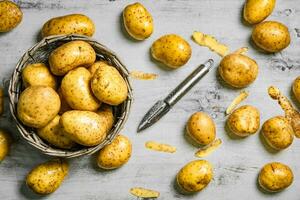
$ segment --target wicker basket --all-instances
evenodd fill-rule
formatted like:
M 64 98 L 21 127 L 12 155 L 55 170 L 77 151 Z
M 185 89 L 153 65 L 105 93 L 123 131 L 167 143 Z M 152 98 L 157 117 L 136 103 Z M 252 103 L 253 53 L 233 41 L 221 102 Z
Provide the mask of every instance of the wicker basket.
M 12 75 L 10 82 L 9 89 L 10 107 L 11 113 L 16 123 L 18 129 L 23 138 L 27 140 L 27 142 L 47 155 L 70 158 L 94 153 L 102 148 L 113 140 L 123 127 L 128 117 L 132 101 L 132 89 L 128 79 L 129 74 L 126 68 L 114 53 L 105 46 L 90 38 L 78 35 L 65 35 L 61 36 L 52 36 L 45 38 L 27 51 L 22 57 L 18 63 Z M 87 42 L 92 45 L 97 55 L 97 60 L 106 60 L 113 66 L 117 68 L 123 77 L 127 85 L 129 91 L 127 100 L 120 105 L 114 108 L 114 114 L 116 121 L 110 132 L 102 143 L 93 147 L 85 147 L 81 146 L 70 150 L 64 150 L 51 146 L 42 140 L 36 133 L 35 129 L 23 125 L 17 117 L 17 104 L 19 96 L 23 89 L 21 73 L 23 68 L 29 64 L 40 62 L 47 63 L 49 55 L 53 50 L 62 44 L 74 40 L 82 40 Z

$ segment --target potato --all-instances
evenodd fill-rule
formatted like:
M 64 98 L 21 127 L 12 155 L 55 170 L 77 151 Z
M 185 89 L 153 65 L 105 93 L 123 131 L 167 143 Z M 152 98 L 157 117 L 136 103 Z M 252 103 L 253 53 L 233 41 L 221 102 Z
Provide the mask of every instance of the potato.
M 80 14 L 69 14 L 71 15 L 67 15 L 53 18 L 46 22 L 43 26 L 41 33 L 42 33 L 42 37 L 46 37 L 51 35 L 72 34 L 76 34 L 89 36 L 93 36 L 93 35 L 95 31 L 95 26 L 92 20 L 88 17 L 84 15 Z
M 25 87 L 37 85 L 48 86 L 56 90 L 57 86 L 57 81 L 56 79 L 51 73 L 47 66 L 43 63 L 36 63 L 34 64 L 30 64 L 25 67 L 22 72 L 22 79 Z
M 170 35 L 165 35 L 160 38 L 153 43 L 151 49 L 151 53 L 153 58 L 163 63 L 169 67 L 175 69 L 180 67 L 187 63 L 191 56 L 192 52 L 191 48 L 188 42 L 186 41 L 181 37 L 177 35 L 173 34 L 168 34 Z
M 29 172 L 26 178 L 26 183 L 28 187 L 36 193 L 39 194 L 44 195 L 52 193 L 57 190 L 63 181 L 66 176 L 68 175 L 69 167 L 66 161 L 59 159 L 54 159 L 47 162 L 41 164 L 37 166 Z
M 75 142 L 84 146 L 94 146 L 100 144 L 105 138 L 107 134 L 106 124 L 106 121 L 97 114 L 93 112 L 89 111 L 80 111 L 75 110 L 71 111 L 68 111 L 63 114 L 60 119 L 60 124 L 63 130 L 64 135 L 65 135 Z
M 53 146 L 65 149 L 69 149 L 75 146 L 76 144 L 76 143 L 72 141 L 72 140 L 65 136 L 61 128 L 59 123 L 60 119 L 60 117 L 58 114 L 52 121 L 44 127 L 39 129 L 37 129 L 37 133 L 41 138 L 45 140 Z
M 252 33 L 252 38 L 256 46 L 269 53 L 273 53 L 278 52 L 284 49 L 289 46 L 290 42 L 290 34 L 288 28 L 283 24 L 279 22 L 273 21 L 265 21 L 255 26 Z
M 10 31 L 20 24 L 20 23 L 22 20 L 23 14 L 21 10 L 18 5 L 17 6 L 14 2 L 6 0 L 2 0 L 4 1 L 0 1 L 0 32 L 6 32 Z
M 298 76 L 294 81 L 292 87 L 293 94 L 294 94 L 298 102 L 300 102 L 300 76 Z
M 258 66 L 255 60 L 252 59 L 245 55 L 241 54 L 229 54 L 223 58 L 219 66 L 218 70 L 221 77 L 226 83 L 233 87 L 237 88 L 241 88 L 246 87 L 252 83 L 253 82 L 254 82 L 257 77 L 258 73 Z
M 243 16 L 246 22 L 247 22 L 250 24 L 256 24 L 261 22 L 267 18 L 272 12 L 275 6 L 276 0 L 247 0 L 245 4 L 243 12 Z
M 110 105 L 118 105 L 125 101 L 127 98 L 128 93 L 128 89 L 125 81 L 119 72 L 115 67 L 108 65 L 102 65 L 96 72 L 92 78 L 91 83 L 91 87 L 94 94 L 100 101 Z
M 254 107 L 249 105 L 244 105 L 246 106 L 242 106 L 235 110 L 230 115 L 227 120 L 227 125 L 230 131 L 238 136 L 243 137 L 245 137 L 256 133 L 258 130 L 260 126 L 260 114 L 258 109 Z
M 17 106 L 17 112 L 19 120 L 25 125 L 30 127 L 37 128 L 41 128 L 47 125 L 58 113 L 60 109 L 60 99 L 58 95 L 52 88 L 45 86 L 30 86 L 23 91 L 20 96 Z
M 263 124 L 262 129 L 262 134 L 264 137 L 267 143 L 273 148 L 277 150 L 281 150 L 287 148 L 292 144 L 294 137 L 294 133 L 291 125 L 285 117 L 280 116 L 276 116 L 268 120 Z
M 115 169 L 120 167 L 127 163 L 131 156 L 132 150 L 132 146 L 130 140 L 126 137 L 122 135 L 118 135 L 112 142 L 99 151 L 99 153 L 97 157 L 97 163 L 100 168 L 107 169 Z
M 65 99 L 61 91 L 61 87 L 59 87 L 59 90 L 58 88 L 57 92 L 60 98 L 61 103 L 61 107 L 59 113 L 60 115 L 67 111 L 72 110 L 72 109 L 68 104 Z
M 108 133 L 111 129 L 112 128 L 115 121 L 115 118 L 113 114 L 113 110 L 111 106 L 105 104 L 104 103 L 96 113 L 107 122 L 105 123 L 107 132 Z
M 53 51 L 51 53 L 49 57 L 49 63 L 51 71 L 54 74 L 60 76 L 64 75 L 71 70 L 76 68 L 80 66 L 83 67 L 88 67 L 94 63 L 96 59 L 96 54 L 92 46 L 88 43 L 84 41 L 73 41 L 66 43 L 57 48 Z
M 90 72 L 85 68 L 81 67 L 79 67 L 67 73 L 67 74 L 63 79 L 61 83 L 61 92 L 67 103 L 70 107 L 76 110 L 80 110 L 95 111 L 100 107 L 100 102 L 94 97 L 92 92 L 90 88 L 90 84 L 91 76 Z
M 87 69 L 90 71 L 90 72 L 93 77 L 94 75 L 98 69 L 104 65 L 108 65 L 108 62 L 104 61 L 97 61 Z
M 3 161 L 9 152 L 11 144 L 11 140 L 12 140 L 10 135 L 5 131 L 1 129 L 0 130 L 0 162 Z
M 294 178 L 292 170 L 286 165 L 278 162 L 273 162 L 265 165 L 261 170 L 259 174 L 258 181 L 260 186 L 265 190 L 269 192 L 278 192 L 283 190 L 290 186 L 292 183 Z
M 205 188 L 210 182 L 213 177 L 213 168 L 211 164 L 207 161 L 205 160 L 196 160 L 190 162 L 186 165 L 178 172 L 177 177 L 177 182 L 180 187 L 183 191 L 183 192 L 190 193 L 198 192 Z
M 149 37 L 153 32 L 154 25 L 153 24 L 153 20 L 151 15 L 143 5 L 137 2 L 138 3 L 131 4 L 125 7 L 123 11 L 123 22 L 126 30 L 130 36 L 137 40 L 143 40 Z
M 4 112 L 4 97 L 5 99 L 4 94 L 4 90 L 1 86 L 0 89 L 0 118 L 1 116 Z
M 189 119 L 187 123 L 186 129 L 189 136 L 196 142 L 201 145 L 207 145 L 214 141 L 216 136 L 216 129 L 214 121 L 212 120 L 210 116 L 203 112 L 195 112 Z

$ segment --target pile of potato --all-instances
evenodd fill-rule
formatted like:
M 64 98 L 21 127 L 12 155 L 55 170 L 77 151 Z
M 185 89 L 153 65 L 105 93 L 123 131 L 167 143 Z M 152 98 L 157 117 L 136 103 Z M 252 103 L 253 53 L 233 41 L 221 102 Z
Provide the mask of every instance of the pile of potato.
M 273 53 L 278 52 L 284 49 L 289 46 L 290 42 L 290 34 L 288 28 L 283 24 L 279 22 L 275 21 L 264 21 L 272 12 L 276 4 L 276 0 L 247 0 L 244 7 L 243 18 L 244 16 L 245 21 L 251 25 L 255 25 L 252 33 L 252 37 L 253 41 L 259 48 L 268 53 Z
M 69 149 L 78 144 L 85 146 L 94 146 L 100 144 L 106 137 L 114 122 L 114 117 L 112 111 L 112 106 L 117 106 L 126 100 L 128 92 L 127 86 L 123 78 L 116 68 L 103 61 L 96 61 L 96 54 L 93 48 L 89 43 L 82 41 L 72 41 L 64 44 L 52 51 L 49 57 L 49 67 L 43 63 L 36 63 L 26 66 L 22 72 L 22 77 L 24 85 L 26 89 L 20 95 L 17 107 L 18 118 L 25 125 L 36 129 L 39 136 L 53 146 L 65 149 Z
M 117 106 L 126 100 L 128 93 L 127 85 L 118 70 L 105 61 L 96 61 L 96 53 L 89 43 L 82 41 L 71 41 L 60 46 L 50 54 L 48 63 L 34 63 L 26 66 L 22 72 L 23 85 L 25 89 L 20 96 L 17 109 L 19 120 L 25 125 L 36 129 L 39 136 L 52 146 L 63 149 L 72 149 L 79 145 L 88 147 L 98 145 L 104 140 L 114 124 L 113 106 Z M 264 21 L 272 12 L 275 6 L 275 0 L 246 0 L 243 11 L 243 18 L 248 25 L 254 25 L 252 33 L 252 40 L 259 49 L 267 53 L 279 52 L 289 46 L 291 40 L 288 28 L 284 24 L 274 21 Z M 277 101 L 285 112 L 286 116 L 276 116 L 263 123 L 261 133 L 267 144 L 275 150 L 282 150 L 288 148 L 294 140 L 294 135 L 300 138 L 300 114 L 291 104 L 287 98 L 275 87 L 269 87 L 269 95 Z M 248 50 L 243 48 L 223 56 L 218 69 L 219 74 L 226 84 L 233 88 L 245 88 L 255 81 L 259 72 L 258 62 L 244 54 Z M 176 69 L 186 64 L 192 56 L 192 50 L 190 44 L 181 36 L 174 34 L 166 34 L 154 41 L 150 49 L 152 57 L 169 68 Z M 35 192 L 41 194 L 48 194 L 54 192 L 68 174 L 68 165 L 66 161 L 61 159 L 53 159 L 34 168 L 27 176 L 26 183 Z M 207 160 L 194 160 L 185 165 L 178 173 L 176 179 L 181 192 L 186 193 L 199 192 L 207 186 L 213 178 L 213 165 Z M 95 30 L 94 22 L 87 16 L 80 14 L 72 14 L 51 19 L 44 24 L 41 33 L 42 37 L 63 34 L 79 34 L 93 37 Z M 150 37 L 154 31 L 154 22 L 150 13 L 141 3 L 134 3 L 125 7 L 123 11 L 123 25 L 131 38 L 141 41 Z M 256 134 L 260 128 L 260 112 L 255 106 L 245 105 L 231 110 L 225 124 L 228 131 L 239 137 L 245 137 Z M 131 156 L 132 148 L 130 140 L 123 135 L 119 135 L 108 145 L 101 149 L 96 158 L 98 166 L 104 169 L 114 169 L 126 164 Z M 258 177 L 258 182 L 263 189 L 272 192 L 278 192 L 290 186 L 293 181 L 293 172 L 287 165 L 277 162 L 273 162 L 265 165 L 261 170 Z M 189 119 L 186 125 L 187 134 L 197 145 L 208 146 L 216 142 L 216 126 L 212 118 L 204 112 L 195 112 Z M 15 3 L 5 0 L 0 2 L 0 32 L 7 32 L 16 27 L 22 21 L 22 12 Z M 0 162 L 7 154 L 11 139 L 7 133 L 0 130 Z M 293 83 L 293 92 L 296 98 L 300 103 L 300 76 Z M 222 46 L 228 50 L 225 45 L 218 45 L 215 38 L 211 37 L 206 42 L 215 48 Z M 140 191 L 132 190 L 136 193 L 141 193 L 148 197 L 159 195 L 152 191 L 146 194 Z M 0 99 L 0 114 L 3 106 L 2 97 Z M 4 91 L 0 90 L 0 98 Z

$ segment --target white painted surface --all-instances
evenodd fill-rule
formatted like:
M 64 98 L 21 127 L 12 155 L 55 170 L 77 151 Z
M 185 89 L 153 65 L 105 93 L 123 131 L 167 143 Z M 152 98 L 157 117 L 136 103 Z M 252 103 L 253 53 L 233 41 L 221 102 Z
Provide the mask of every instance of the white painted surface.
M 132 80 L 135 100 L 129 119 L 122 133 L 130 137 L 133 144 L 133 155 L 128 164 L 117 170 L 104 172 L 96 170 L 93 164 L 93 158 L 88 156 L 70 160 L 71 171 L 69 176 L 62 185 L 54 194 L 44 197 L 44 199 L 60 199 L 69 200 L 84 199 L 114 200 L 137 199 L 129 194 L 129 189 L 134 186 L 140 186 L 157 190 L 161 192 L 161 199 L 167 200 L 176 199 L 195 199 L 226 200 L 241 199 L 245 200 L 262 199 L 294 200 L 299 199 L 300 182 L 300 160 L 299 156 L 300 148 L 300 140 L 295 140 L 292 146 L 286 150 L 276 154 L 269 153 L 261 143 L 258 134 L 245 139 L 236 140 L 229 137 L 224 130 L 225 117 L 224 112 L 227 105 L 239 92 L 225 87 L 217 79 L 215 68 L 159 122 L 138 136 L 136 132 L 137 125 L 145 113 L 156 100 L 163 97 L 172 89 L 199 64 L 210 58 L 214 58 L 217 64 L 221 59 L 205 48 L 200 47 L 191 40 L 191 35 L 194 30 L 202 31 L 213 35 L 234 50 L 242 46 L 250 46 L 249 55 L 257 60 L 260 68 L 259 78 L 248 88 L 251 96 L 243 103 L 253 105 L 259 108 L 261 112 L 261 123 L 273 116 L 283 114 L 276 103 L 271 100 L 266 93 L 267 87 L 271 84 L 277 85 L 289 97 L 292 80 L 300 73 L 300 59 L 299 55 L 300 31 L 297 38 L 297 32 L 300 28 L 300 5 L 298 0 L 278 0 L 275 11 L 269 19 L 281 21 L 289 27 L 292 38 L 292 42 L 289 48 L 278 54 L 267 55 L 260 53 L 251 46 L 249 39 L 251 28 L 241 24 L 241 11 L 244 0 L 169 0 L 141 1 L 153 15 L 155 24 L 154 34 L 147 40 L 142 42 L 136 42 L 132 40 L 122 31 L 121 16 L 122 9 L 132 1 L 119 0 L 113 1 L 104 0 L 76 1 L 68 0 L 60 1 L 32 0 L 19 0 L 20 4 L 24 13 L 24 18 L 21 24 L 14 30 L 5 34 L 0 34 L 0 79 L 7 79 L 11 74 L 18 60 L 25 51 L 37 42 L 37 35 L 44 22 L 53 17 L 73 13 L 83 13 L 91 17 L 94 21 L 97 29 L 94 38 L 106 45 L 116 52 L 127 66 L 129 70 L 139 70 L 159 74 L 159 79 L 152 81 L 144 81 Z M 174 189 L 174 181 L 177 171 L 189 161 L 196 159 L 194 155 L 196 148 L 186 141 L 184 137 L 184 130 L 185 122 L 192 113 L 200 110 L 207 112 L 214 116 L 218 129 L 217 136 L 223 139 L 222 147 L 206 159 L 213 163 L 215 167 L 215 178 L 207 188 L 198 194 L 191 196 L 183 196 Z M 8 129 L 13 133 L 15 140 L 10 155 L 0 164 L 0 200 L 39 199 L 24 184 L 25 175 L 36 165 L 49 159 L 25 143 L 18 134 L 7 107 L 5 117 L 0 119 L 0 126 Z M 169 33 L 178 33 L 189 41 L 193 50 L 193 55 L 187 65 L 175 71 L 167 71 L 161 68 L 150 59 L 149 48 L 153 41 L 162 35 Z M 295 176 L 294 184 L 285 191 L 272 195 L 261 192 L 257 187 L 256 183 L 258 171 L 266 162 L 279 161 L 286 163 L 293 169 Z M 166 154 L 150 151 L 144 148 L 144 143 L 149 140 L 154 140 L 175 145 L 179 150 L 174 154 Z

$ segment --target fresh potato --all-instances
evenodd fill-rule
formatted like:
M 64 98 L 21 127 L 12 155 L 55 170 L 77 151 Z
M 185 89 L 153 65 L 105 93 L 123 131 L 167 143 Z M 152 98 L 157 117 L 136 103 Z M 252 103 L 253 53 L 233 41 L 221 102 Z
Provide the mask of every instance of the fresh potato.
M 237 88 L 241 88 L 246 87 L 252 83 L 253 82 L 254 82 L 257 77 L 258 73 L 258 66 L 255 60 L 252 59 L 245 55 L 241 54 L 229 54 L 223 58 L 219 66 L 218 70 L 220 75 L 225 82 L 231 86 Z
M 191 48 L 188 42 L 186 41 L 181 37 L 177 35 L 173 34 L 168 34 L 170 35 L 165 35 L 160 38 L 153 43 L 151 49 L 151 53 L 153 58 L 163 63 L 169 67 L 175 69 L 180 67 L 187 63 L 191 56 L 192 52 Z
M 273 148 L 277 150 L 281 150 L 287 148 L 292 144 L 294 137 L 294 133 L 291 125 L 285 117 L 280 116 L 276 116 L 268 120 L 263 124 L 262 129 L 262 133 L 267 143 Z
M 37 63 L 28 65 L 23 69 L 22 74 L 22 79 L 25 87 L 37 85 L 48 86 L 56 90 L 57 86 L 57 81 L 56 79 L 51 73 L 47 66 L 43 63 Z
M 99 153 L 97 157 L 97 163 L 100 168 L 107 169 L 115 169 L 120 167 L 126 163 L 127 163 L 131 156 L 132 150 L 132 146 L 130 140 L 126 137 L 122 135 L 118 135 L 112 142 L 99 151 Z
M 178 172 L 177 177 L 177 182 L 180 187 L 183 191 L 183 192 L 190 193 L 198 192 L 205 188 L 210 182 L 213 177 L 213 168 L 211 164 L 207 161 L 205 160 L 196 160 L 190 162 L 186 165 Z
M 92 46 L 88 43 L 84 41 L 72 41 L 67 43 L 66 43 L 57 48 L 53 51 L 51 53 L 49 57 L 49 63 L 51 71 L 54 74 L 60 76 L 64 75 L 71 70 L 80 66 L 83 67 L 88 67 L 94 63 L 96 59 L 96 54 Z
M 138 3 L 131 4 L 125 7 L 124 11 L 123 12 L 123 20 L 125 28 L 130 36 L 137 40 L 143 40 L 149 37 L 153 32 L 154 25 L 153 24 L 153 20 L 151 15 L 143 5 L 137 2 Z
M 1 129 L 0 130 L 0 162 L 4 160 L 4 159 L 7 155 L 8 154 L 10 149 L 11 141 L 12 140 L 9 134 L 8 133 Z
M 75 69 L 68 72 L 66 76 L 65 75 L 61 83 L 61 92 L 67 103 L 70 107 L 76 110 L 80 110 L 95 111 L 100 107 L 100 102 L 94 97 L 90 87 L 91 74 L 90 73 L 87 69 L 82 67 L 79 67 Z
M 258 130 L 260 126 L 260 114 L 258 109 L 254 107 L 249 105 L 244 105 L 246 106 L 242 106 L 237 109 L 228 117 L 227 121 L 227 125 L 231 132 L 241 137 L 245 137 L 256 133 Z
M 95 31 L 95 26 L 92 20 L 88 17 L 84 15 L 80 14 L 69 14 L 71 15 L 67 15 L 54 18 L 51 19 L 44 24 L 41 33 L 42 33 L 42 37 L 46 37 L 51 35 L 72 34 L 77 34 L 89 36 L 93 36 L 93 35 Z
M 252 38 L 254 42 L 258 47 L 267 52 L 272 53 L 278 52 L 284 49 L 289 46 L 290 42 L 290 34 L 288 28 L 283 24 L 279 22 L 273 21 L 265 21 L 255 26 L 252 33 Z
M 14 2 L 6 0 L 2 0 L 4 1 L 0 1 L 0 32 L 6 32 L 10 31 L 20 24 L 20 23 L 22 20 L 23 14 L 21 10 L 18 5 L 17 6 Z
M 42 128 L 37 129 L 37 133 L 41 138 L 45 140 L 53 146 L 65 149 L 69 149 L 75 146 L 76 144 L 76 143 L 72 141 L 72 140 L 65 136 L 61 128 L 59 123 L 60 119 L 60 117 L 58 114 L 52 121 L 44 127 Z
M 90 71 L 90 72 L 93 77 L 94 75 L 99 68 L 105 65 L 108 65 L 108 62 L 104 61 L 97 61 L 87 69 Z
M 273 162 L 265 165 L 261 170 L 259 174 L 258 181 L 260 186 L 265 190 L 269 192 L 278 192 L 283 190 L 290 186 L 292 183 L 294 178 L 292 170 L 286 165 L 278 162 Z
M 92 78 L 91 83 L 91 87 L 94 94 L 100 101 L 110 105 L 118 105 L 125 101 L 127 98 L 128 93 L 128 89 L 125 81 L 119 72 L 115 67 L 108 65 L 102 65 L 96 72 Z
M 29 188 L 35 192 L 35 193 L 44 195 L 52 193 L 57 190 L 67 175 L 69 170 L 69 167 L 66 161 L 59 159 L 53 159 L 53 160 L 40 164 L 30 171 L 26 178 L 26 183 Z
M 59 87 L 59 89 L 57 91 L 58 95 L 59 95 L 61 103 L 61 107 L 59 113 L 61 115 L 65 112 L 73 109 L 68 105 L 68 104 L 61 91 L 61 87 Z
M 294 80 L 292 88 L 293 93 L 298 101 L 299 103 L 300 101 L 300 76 L 299 76 Z
M 68 111 L 63 114 L 60 119 L 60 124 L 63 130 L 64 135 L 65 135 L 75 142 L 84 146 L 94 146 L 100 144 L 105 138 L 107 134 L 107 130 L 106 127 L 107 127 L 105 119 L 102 118 L 97 114 L 93 112 L 89 111 L 80 111 L 74 110 L 72 111 Z
M 203 112 L 195 112 L 189 119 L 187 123 L 186 129 L 189 136 L 196 142 L 201 145 L 207 145 L 214 141 L 216 136 L 216 129 L 214 121 L 212 120 L 210 116 Z
M 247 0 L 245 4 L 243 12 L 243 16 L 246 22 L 247 22 L 250 24 L 256 24 L 261 22 L 267 18 L 272 12 L 275 6 L 276 0 Z
M 0 118 L 1 116 L 4 112 L 4 97 L 5 99 L 4 94 L 4 90 L 1 86 L 0 89 Z
M 115 122 L 115 118 L 113 114 L 113 110 L 111 106 L 105 104 L 104 103 L 96 113 L 102 118 L 106 121 L 106 127 L 107 133 L 110 131 L 113 126 L 114 122 Z
M 19 120 L 21 120 L 23 124 L 30 127 L 37 128 L 41 128 L 47 125 L 58 113 L 60 109 L 60 99 L 58 95 L 51 87 L 43 86 L 30 86 L 23 91 L 20 96 L 17 106 L 17 112 Z

